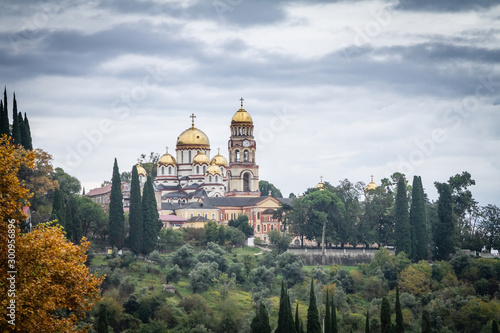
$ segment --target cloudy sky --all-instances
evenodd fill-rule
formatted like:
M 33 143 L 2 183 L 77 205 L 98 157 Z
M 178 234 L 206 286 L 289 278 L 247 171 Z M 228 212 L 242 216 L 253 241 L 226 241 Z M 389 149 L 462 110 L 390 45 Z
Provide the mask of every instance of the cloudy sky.
M 318 182 L 321 176 L 334 185 L 343 179 L 368 182 L 372 173 L 377 182 L 397 171 L 422 177 L 425 189 L 431 199 L 438 198 L 433 181 L 446 181 L 450 176 L 468 170 L 477 182 L 471 191 L 481 205 L 500 203 L 500 5 L 494 0 L 357 1 L 171 0 L 95 0 L 77 3 L 67 0 L 29 1 L 2 1 L 0 5 L 0 78 L 10 94 L 16 92 L 19 110 L 28 114 L 35 146 L 53 154 L 53 163 L 79 179 L 88 190 L 111 178 L 113 159 L 117 157 L 121 171 L 129 171 L 141 153 L 174 151 L 177 136 L 191 124 L 190 113 L 196 114 L 196 125 L 210 137 L 213 157 L 219 146 L 226 157 L 230 121 L 243 96 L 245 108 L 254 120 L 260 178 L 272 182 L 287 196 L 290 192 L 301 193 Z

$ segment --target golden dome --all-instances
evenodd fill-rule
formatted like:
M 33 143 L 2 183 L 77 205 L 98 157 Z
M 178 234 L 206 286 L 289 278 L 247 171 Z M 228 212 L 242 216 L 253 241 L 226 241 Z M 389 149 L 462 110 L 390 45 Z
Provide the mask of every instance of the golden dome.
M 192 165 L 193 164 L 208 164 L 210 163 L 210 159 L 208 157 L 204 152 L 200 151 L 193 159 Z
M 138 176 L 139 175 L 147 176 L 146 170 L 140 165 L 140 164 L 137 164 L 136 168 L 137 167 Z
M 240 124 L 246 124 L 253 125 L 253 121 L 251 117 L 245 109 L 241 108 L 235 113 L 231 121 L 231 125 Z
M 174 157 L 172 155 L 167 152 L 162 156 L 161 156 L 158 162 L 158 166 L 170 166 L 168 165 L 176 166 L 176 161 Z
M 225 157 L 222 156 L 219 150 L 219 153 L 212 158 L 211 163 L 215 163 L 215 165 L 220 166 L 227 166 L 228 164 L 228 163 Z
M 369 191 L 374 190 L 378 187 L 373 181 L 373 174 L 371 177 L 371 182 L 365 187 L 365 191 Z
M 194 127 L 188 129 L 181 133 L 177 139 L 177 149 L 182 148 L 209 148 L 210 146 L 209 140 L 206 134 L 202 131 Z
M 211 164 L 208 168 L 206 172 L 206 174 L 210 174 L 213 175 L 217 174 L 222 175 L 222 174 L 221 170 L 219 166 L 215 164 L 214 160 L 212 160 Z
M 321 179 L 319 183 L 315 186 L 315 188 L 320 190 L 324 190 L 324 184 L 322 179 L 324 178 L 321 175 L 320 179 Z

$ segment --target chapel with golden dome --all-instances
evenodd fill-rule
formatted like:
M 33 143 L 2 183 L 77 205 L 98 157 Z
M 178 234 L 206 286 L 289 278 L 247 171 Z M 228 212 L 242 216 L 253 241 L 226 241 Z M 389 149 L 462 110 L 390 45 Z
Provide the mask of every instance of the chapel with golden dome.
M 192 122 L 191 127 L 183 131 L 177 138 L 175 153 L 175 157 L 168 152 L 168 147 L 165 153 L 159 159 L 157 165 L 157 175 L 154 182 L 158 202 L 175 203 L 195 202 L 204 197 L 245 196 L 260 196 L 258 185 L 258 167 L 255 163 L 256 144 L 253 135 L 253 122 L 251 117 L 243 107 L 243 99 L 241 99 L 241 107 L 233 116 L 230 127 L 231 134 L 228 146 L 229 150 L 229 161 L 219 153 L 210 159 L 210 142 L 208 136 L 201 130 L 195 127 L 195 114 L 190 115 Z

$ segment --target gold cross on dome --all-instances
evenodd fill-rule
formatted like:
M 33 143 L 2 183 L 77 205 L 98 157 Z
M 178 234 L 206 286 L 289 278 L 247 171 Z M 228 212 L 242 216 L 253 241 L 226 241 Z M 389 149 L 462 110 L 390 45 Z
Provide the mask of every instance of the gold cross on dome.
M 244 101 L 243 97 L 240 98 L 241 104 L 241 108 L 243 108 L 243 101 Z
M 373 177 L 374 177 L 372 173 L 371 178 L 371 182 L 373 182 Z
M 166 146 L 166 153 L 168 153 L 168 146 Z
M 191 116 L 190 116 L 192 119 L 192 128 L 194 128 L 194 120 L 196 117 L 193 112 Z
M 216 148 L 218 149 L 218 154 L 220 154 L 220 148 Z
M 323 176 L 320 176 L 320 183 L 323 183 Z

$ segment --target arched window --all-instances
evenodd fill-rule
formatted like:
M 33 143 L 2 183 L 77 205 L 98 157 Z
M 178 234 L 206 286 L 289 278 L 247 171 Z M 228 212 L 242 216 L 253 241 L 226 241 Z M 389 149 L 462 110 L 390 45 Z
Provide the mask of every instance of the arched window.
M 212 220 L 215 220 L 215 215 L 216 214 L 212 213 Z
M 191 163 L 192 161 L 192 154 L 190 150 L 188 153 L 188 162 Z
M 206 166 L 203 166 L 203 174 L 205 174 L 206 170 Z
M 205 218 L 207 219 L 208 218 L 208 214 L 205 214 Z
M 168 174 L 171 175 L 172 169 L 169 165 L 168 172 Z
M 260 212 L 258 212 L 257 215 L 257 219 L 260 219 Z
M 199 166 L 196 166 L 196 173 L 199 174 Z
M 257 231 L 260 232 L 260 225 L 257 225 Z
M 235 153 L 235 162 L 240 162 L 240 154 L 239 150 L 236 150 Z
M 243 177 L 243 191 L 247 191 L 247 192 L 251 191 L 250 184 L 250 175 L 249 173 L 245 173 Z
M 161 169 L 161 174 L 164 175 L 164 166 L 162 166 Z
M 248 150 L 244 150 L 244 162 L 249 162 L 249 154 Z
M 215 178 L 215 182 L 218 183 L 218 177 L 216 174 Z
M 212 176 L 209 176 L 209 181 L 211 184 L 212 180 Z

